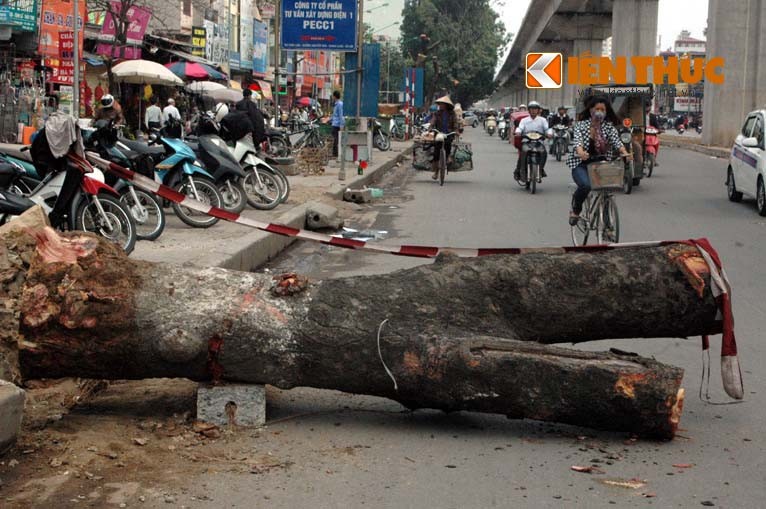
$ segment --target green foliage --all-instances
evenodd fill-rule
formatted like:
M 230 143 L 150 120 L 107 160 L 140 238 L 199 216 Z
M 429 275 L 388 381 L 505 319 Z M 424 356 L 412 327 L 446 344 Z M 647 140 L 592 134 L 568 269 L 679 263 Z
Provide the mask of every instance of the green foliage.
M 401 28 L 403 54 L 415 62 L 427 47 L 426 72 L 427 93 L 439 94 L 445 92 L 450 93 L 454 102 L 461 102 L 464 108 L 493 92 L 494 72 L 503 50 L 511 38 L 488 0 L 406 0 Z M 431 43 L 423 43 L 420 34 L 427 34 Z

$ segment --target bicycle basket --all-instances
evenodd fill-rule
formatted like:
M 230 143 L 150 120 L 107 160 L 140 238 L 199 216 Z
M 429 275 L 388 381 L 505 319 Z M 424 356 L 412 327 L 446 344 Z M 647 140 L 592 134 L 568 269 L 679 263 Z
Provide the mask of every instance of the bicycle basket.
M 611 189 L 618 190 L 622 188 L 624 175 L 624 165 L 621 160 L 616 162 L 603 162 L 601 163 L 595 162 L 588 165 L 588 173 L 590 180 L 592 190 Z

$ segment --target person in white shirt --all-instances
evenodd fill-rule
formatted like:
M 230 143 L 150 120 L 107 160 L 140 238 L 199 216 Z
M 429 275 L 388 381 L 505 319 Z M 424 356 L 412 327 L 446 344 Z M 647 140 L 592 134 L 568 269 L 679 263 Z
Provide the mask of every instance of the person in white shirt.
M 158 100 L 157 96 L 152 96 L 150 100 L 151 106 L 148 107 L 145 114 L 145 125 L 148 131 L 151 131 L 153 129 L 160 129 L 163 124 L 163 116 L 162 111 L 158 105 L 157 106 Z
M 163 127 L 165 127 L 168 136 L 176 138 L 180 138 L 182 133 L 181 124 L 181 116 L 179 111 L 175 106 L 175 100 L 171 98 L 167 100 L 167 105 L 163 110 Z M 168 125 L 171 119 L 177 120 L 177 123 L 170 123 L 172 124 L 176 124 L 170 127 Z
M 550 138 L 552 134 L 547 121 L 544 117 L 540 115 L 542 109 L 540 105 L 537 101 L 532 101 L 526 106 L 530 116 L 522 119 L 514 133 L 518 135 L 523 135 L 530 132 L 538 132 Z M 524 152 L 520 152 L 514 176 L 515 180 L 520 180 L 521 174 L 521 169 L 526 163 L 526 157 Z M 540 168 L 542 177 L 547 177 L 546 173 L 544 169 L 547 158 L 546 151 L 541 152 L 541 163 Z

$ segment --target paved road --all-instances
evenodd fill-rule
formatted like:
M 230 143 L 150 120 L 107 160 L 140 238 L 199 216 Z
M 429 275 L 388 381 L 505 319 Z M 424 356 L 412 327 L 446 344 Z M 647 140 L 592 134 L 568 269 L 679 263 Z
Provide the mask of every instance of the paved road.
M 703 404 L 696 395 L 701 373 L 699 338 L 612 341 L 582 346 L 591 349 L 624 348 L 685 368 L 687 397 L 679 438 L 670 443 L 632 442 L 625 436 L 559 425 L 512 421 L 502 417 L 464 413 L 449 415 L 428 411 L 408 412 L 386 400 L 305 389 L 270 393 L 270 418 L 300 416 L 269 427 L 252 446 L 293 465 L 258 476 L 211 474 L 188 482 L 212 498 L 208 506 L 255 507 L 568 507 L 700 507 L 707 501 L 718 507 L 763 507 L 766 493 L 766 440 L 762 432 L 766 416 L 764 375 L 758 366 L 766 360 L 766 347 L 761 337 L 766 325 L 763 291 L 766 280 L 766 221 L 756 214 L 753 202 L 728 203 L 723 184 L 725 161 L 689 151 L 661 149 L 656 176 L 644 182 L 631 196 L 618 196 L 624 241 L 707 236 L 721 254 L 734 288 L 734 309 L 746 387 L 745 403 L 720 407 Z M 350 221 L 355 225 L 390 231 L 386 241 L 461 246 L 556 246 L 568 243 L 569 173 L 562 163 L 549 162 L 547 179 L 534 197 L 523 191 L 511 180 L 512 147 L 472 129 L 466 136 L 474 145 L 476 171 L 451 175 L 442 189 L 424 174 L 406 170 L 385 182 L 387 200 L 363 209 Z M 295 268 L 321 278 L 390 271 L 427 262 L 300 244 L 275 263 L 274 268 Z M 648 484 L 637 490 L 604 486 L 596 481 L 603 478 L 643 478 Z M 595 460 L 607 474 L 599 476 L 572 472 L 571 465 L 588 465 Z M 724 400 L 715 355 L 711 391 L 716 399 Z M 674 468 L 679 463 L 694 464 L 692 468 Z

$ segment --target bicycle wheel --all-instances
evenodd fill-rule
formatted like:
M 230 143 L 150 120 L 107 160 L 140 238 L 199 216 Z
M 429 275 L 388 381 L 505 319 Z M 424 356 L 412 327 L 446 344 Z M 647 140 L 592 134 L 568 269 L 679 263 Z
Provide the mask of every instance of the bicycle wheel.
M 443 147 L 440 152 L 439 171 L 439 180 L 440 186 L 443 186 L 446 174 L 447 163 L 446 158 L 446 152 Z
M 620 231 L 619 228 L 619 216 L 617 206 L 615 200 L 610 195 L 604 195 L 603 204 L 603 220 L 599 229 L 599 243 L 618 243 Z
M 590 195 L 584 201 L 582 210 L 577 224 L 571 227 L 571 237 L 574 246 L 582 246 L 587 245 L 592 227 L 590 219 L 592 212 L 592 201 Z M 572 203 L 574 206 L 574 195 L 572 198 Z

